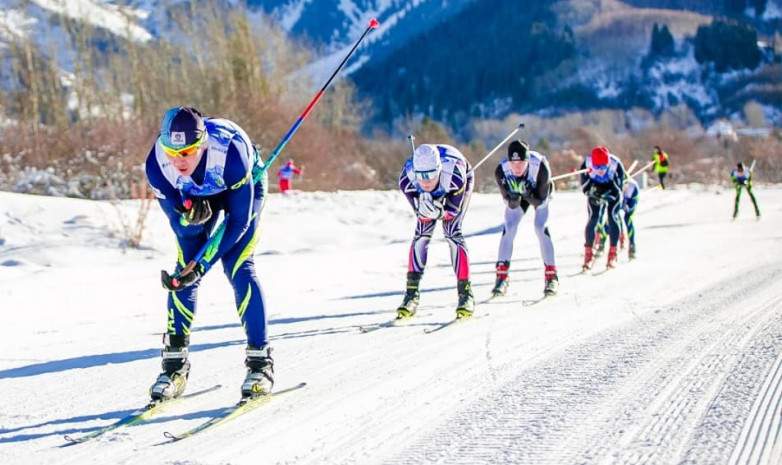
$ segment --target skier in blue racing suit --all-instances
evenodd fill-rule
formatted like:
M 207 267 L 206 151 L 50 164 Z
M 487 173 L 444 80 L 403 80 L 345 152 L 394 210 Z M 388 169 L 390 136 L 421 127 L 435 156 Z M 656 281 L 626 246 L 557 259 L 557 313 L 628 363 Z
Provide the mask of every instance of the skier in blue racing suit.
M 179 396 L 184 391 L 189 372 L 188 350 L 191 326 L 197 310 L 197 295 L 201 277 L 219 260 L 234 290 L 238 314 L 247 337 L 246 361 L 247 377 L 242 386 L 242 397 L 270 394 L 273 384 L 273 361 L 267 335 L 267 316 L 263 294 L 255 269 L 253 253 L 260 234 L 260 217 L 266 198 L 267 180 L 261 159 L 246 132 L 235 123 L 226 119 L 206 118 L 195 108 L 175 107 L 165 113 L 159 136 L 146 159 L 146 174 L 163 211 L 167 216 L 177 244 L 177 261 L 174 274 L 162 271 L 162 285 L 168 292 L 167 315 L 168 319 L 162 354 L 162 372 L 150 389 L 152 399 L 163 400 Z M 223 224 L 217 224 L 220 210 L 224 213 Z

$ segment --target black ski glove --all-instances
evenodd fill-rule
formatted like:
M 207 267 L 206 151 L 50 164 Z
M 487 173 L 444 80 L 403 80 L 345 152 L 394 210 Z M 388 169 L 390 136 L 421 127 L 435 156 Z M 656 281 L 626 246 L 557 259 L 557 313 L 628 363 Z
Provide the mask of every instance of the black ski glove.
M 508 195 L 508 208 L 513 209 L 518 208 L 520 205 L 521 199 L 521 195 L 517 193 L 513 192 L 509 192 Z
M 199 280 L 203 274 L 203 269 L 201 265 L 196 265 L 191 271 L 182 275 L 176 273 L 170 276 L 166 270 L 161 270 L 161 281 L 164 288 L 170 291 L 178 291 L 190 286 Z
M 182 207 L 175 209 L 181 214 L 180 223 L 185 226 L 192 225 L 200 225 L 206 223 L 212 216 L 212 210 L 207 198 L 201 197 L 196 197 L 192 199 L 187 199 Z

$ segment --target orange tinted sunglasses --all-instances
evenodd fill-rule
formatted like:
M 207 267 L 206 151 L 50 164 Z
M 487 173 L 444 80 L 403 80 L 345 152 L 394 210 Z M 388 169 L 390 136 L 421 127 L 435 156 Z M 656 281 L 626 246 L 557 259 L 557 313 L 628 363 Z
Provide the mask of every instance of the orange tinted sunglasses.
M 172 157 L 187 157 L 195 154 L 203 143 L 205 139 L 205 133 L 203 133 L 199 139 L 191 145 L 181 148 L 177 149 L 173 148 L 167 146 L 161 142 L 160 144 L 166 154 Z

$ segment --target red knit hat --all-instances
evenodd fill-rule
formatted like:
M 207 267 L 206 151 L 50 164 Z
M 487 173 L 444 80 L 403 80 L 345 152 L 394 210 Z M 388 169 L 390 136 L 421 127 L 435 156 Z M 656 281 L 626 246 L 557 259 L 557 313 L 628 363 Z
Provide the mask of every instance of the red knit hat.
M 591 157 L 592 165 L 595 166 L 607 165 L 609 162 L 609 152 L 607 148 L 603 146 L 598 146 L 593 149 L 591 153 Z

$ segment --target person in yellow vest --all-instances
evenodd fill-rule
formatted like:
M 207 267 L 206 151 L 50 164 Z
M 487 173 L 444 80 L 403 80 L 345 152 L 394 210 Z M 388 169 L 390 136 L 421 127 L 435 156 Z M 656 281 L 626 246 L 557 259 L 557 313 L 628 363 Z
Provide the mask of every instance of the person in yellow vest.
M 659 180 L 660 188 L 665 190 L 665 177 L 667 176 L 669 169 L 669 164 L 670 158 L 668 154 L 662 150 L 659 146 L 654 146 L 654 152 L 652 156 L 652 160 L 654 160 L 654 169 L 658 176 Z

